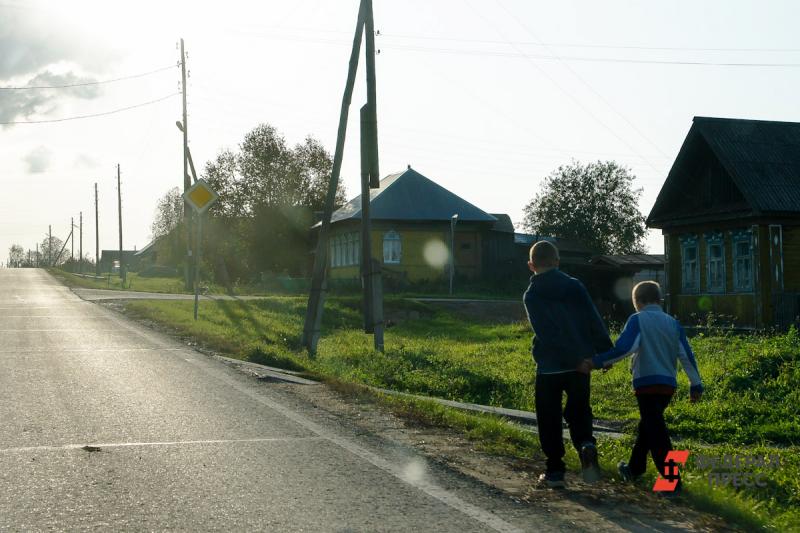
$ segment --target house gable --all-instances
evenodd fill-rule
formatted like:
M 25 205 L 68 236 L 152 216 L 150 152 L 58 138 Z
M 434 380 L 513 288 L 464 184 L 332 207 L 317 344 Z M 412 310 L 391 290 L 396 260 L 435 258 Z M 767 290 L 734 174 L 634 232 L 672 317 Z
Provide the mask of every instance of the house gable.
M 370 219 L 375 220 L 416 221 L 449 221 L 454 214 L 458 215 L 459 222 L 482 222 L 496 224 L 497 218 L 489 214 L 410 168 L 403 172 L 390 175 L 381 180 L 380 188 L 370 190 Z M 359 195 L 334 213 L 331 219 L 332 223 L 353 219 L 359 219 L 361 215 L 361 199 Z
M 691 128 L 647 220 L 647 226 L 661 228 L 695 223 L 712 222 L 751 216 L 774 215 L 800 217 L 800 123 L 700 117 L 695 117 Z
M 667 226 L 737 217 L 751 213 L 753 209 L 722 162 L 695 125 L 693 125 L 682 147 L 647 219 L 647 226 L 661 228 Z

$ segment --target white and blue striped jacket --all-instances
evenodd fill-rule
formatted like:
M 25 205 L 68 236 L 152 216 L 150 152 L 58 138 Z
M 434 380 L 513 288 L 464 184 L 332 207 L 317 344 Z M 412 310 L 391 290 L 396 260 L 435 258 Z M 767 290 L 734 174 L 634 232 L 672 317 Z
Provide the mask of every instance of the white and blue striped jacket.
M 689 378 L 692 391 L 702 391 L 703 387 L 696 361 L 683 329 L 677 320 L 665 313 L 659 304 L 650 304 L 629 318 L 613 349 L 593 357 L 593 364 L 598 368 L 609 365 L 628 356 L 633 355 L 631 367 L 633 378 L 633 388 L 638 388 L 653 385 L 665 385 L 677 387 L 677 360 L 681 359 L 681 365 Z

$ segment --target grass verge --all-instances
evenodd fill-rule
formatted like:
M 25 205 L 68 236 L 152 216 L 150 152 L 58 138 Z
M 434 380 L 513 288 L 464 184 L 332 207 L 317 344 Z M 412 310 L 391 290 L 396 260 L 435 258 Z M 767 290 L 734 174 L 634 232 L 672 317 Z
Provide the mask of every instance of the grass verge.
M 373 352 L 370 339 L 360 331 L 360 304 L 356 298 L 331 298 L 326 304 L 323 336 L 316 359 L 307 358 L 299 345 L 306 300 L 300 297 L 273 297 L 257 301 L 225 301 L 201 302 L 199 321 L 192 320 L 192 302 L 136 301 L 126 303 L 126 309 L 135 316 L 158 322 L 234 357 L 275 366 L 305 371 L 336 380 L 458 400 L 533 411 L 534 368 L 529 355 L 530 332 L 527 324 L 499 324 L 467 322 L 460 316 L 423 303 L 388 298 L 385 313 L 396 324 L 386 332 L 386 353 Z M 703 403 L 689 405 L 685 378 L 681 379 L 679 391 L 667 413 L 679 448 L 722 458 L 725 454 L 774 455 L 780 457 L 781 469 L 748 466 L 747 471 L 763 474 L 767 487 L 710 487 L 708 472 L 690 463 L 684 470 L 687 488 L 683 502 L 723 516 L 744 527 L 786 531 L 800 525 L 800 487 L 798 391 L 800 387 L 800 337 L 795 330 L 783 335 L 748 336 L 704 335 L 692 340 L 708 391 Z M 539 448 L 535 437 L 494 417 L 461 413 L 430 402 L 393 398 L 382 400 L 407 414 L 460 429 L 492 453 L 528 458 Z M 630 377 L 624 365 L 618 365 L 606 374 L 595 374 L 593 381 L 593 405 L 597 418 L 625 420 L 629 435 L 637 415 L 635 400 L 630 389 Z M 602 443 L 603 468 L 613 477 L 617 461 L 627 457 L 631 438 Z M 647 482 L 652 483 L 656 473 L 650 470 Z

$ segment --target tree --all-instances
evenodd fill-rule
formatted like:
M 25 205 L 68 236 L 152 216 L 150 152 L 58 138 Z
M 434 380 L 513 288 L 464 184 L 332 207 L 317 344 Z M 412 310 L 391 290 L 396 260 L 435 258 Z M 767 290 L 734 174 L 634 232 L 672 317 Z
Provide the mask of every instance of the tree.
M 61 253 L 59 258 L 59 254 L 64 246 L 64 241 L 53 235 L 52 240 L 45 236 L 40 245 L 40 261 L 42 266 L 56 266 L 65 262 L 68 254 Z
M 24 250 L 22 246 L 17 244 L 12 244 L 9 250 L 9 266 L 14 267 L 20 267 L 25 259 L 25 255 Z
M 168 234 L 174 230 L 181 222 L 183 218 L 184 201 L 179 188 L 175 187 L 166 192 L 159 200 L 156 209 L 155 218 L 151 225 L 151 235 L 153 240 Z
M 585 164 L 574 161 L 569 164 L 560 167 L 546 178 L 541 190 L 524 208 L 524 226 L 530 233 L 574 239 L 580 241 L 599 253 L 606 254 L 644 253 L 645 219 L 637 208 L 642 189 L 633 189 L 634 177 L 629 170 L 612 161 L 601 161 Z
M 328 182 L 332 169 L 332 157 L 319 141 L 310 136 L 293 148 L 288 147 L 284 138 L 275 128 L 268 124 L 261 124 L 246 134 L 238 152 L 223 149 L 215 159 L 204 164 L 203 178 L 219 193 L 218 203 L 210 209 L 214 215 L 225 217 L 239 217 L 250 216 L 266 207 L 304 207 L 313 211 L 323 209 L 327 193 Z M 342 205 L 346 199 L 344 189 L 340 182 L 336 195 L 336 206 Z

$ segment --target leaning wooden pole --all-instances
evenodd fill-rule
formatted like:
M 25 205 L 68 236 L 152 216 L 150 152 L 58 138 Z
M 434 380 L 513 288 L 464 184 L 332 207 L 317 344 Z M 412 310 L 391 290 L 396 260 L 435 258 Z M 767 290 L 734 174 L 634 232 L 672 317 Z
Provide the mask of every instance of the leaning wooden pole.
M 359 9 L 358 17 L 350 59 L 347 79 L 342 101 L 333 166 L 329 182 L 325 206 L 317 243 L 309 297 L 303 333 L 301 341 L 311 356 L 315 355 L 320 333 L 324 302 L 324 296 L 328 249 L 328 237 L 331 219 L 334 207 L 342 162 L 349 110 L 358 64 L 367 6 L 366 0 L 362 0 Z
M 380 188 L 380 173 L 379 168 L 375 60 L 376 59 L 374 20 L 371 0 L 364 0 L 366 5 L 365 24 L 365 55 L 367 90 L 367 104 L 362 111 L 362 181 L 362 206 L 365 200 L 368 208 L 370 203 L 370 188 Z M 370 252 L 361 263 L 366 266 L 364 284 L 369 289 L 365 291 L 365 298 L 369 298 L 369 303 L 364 306 L 369 309 L 370 328 L 368 332 L 373 333 L 375 349 L 382 352 L 384 348 L 384 329 L 381 263 L 371 256 L 371 224 L 368 210 L 362 221 L 365 225 L 365 248 Z

